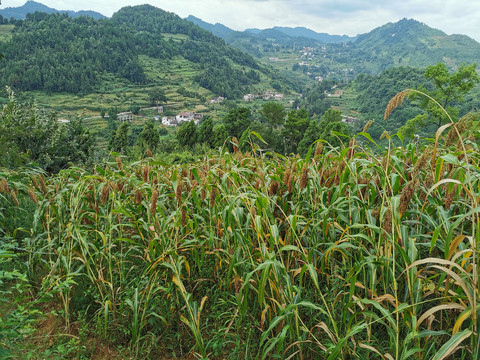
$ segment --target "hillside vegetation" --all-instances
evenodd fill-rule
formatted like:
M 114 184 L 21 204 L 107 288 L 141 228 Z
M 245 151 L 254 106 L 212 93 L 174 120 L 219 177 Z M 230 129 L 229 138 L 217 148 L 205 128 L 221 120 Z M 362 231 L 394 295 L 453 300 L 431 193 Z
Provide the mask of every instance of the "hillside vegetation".
M 2 280 L 7 279 L 0 291 L 20 298 L 30 291 L 36 301 L 9 306 L 0 319 L 0 348 L 15 356 L 21 349 L 34 357 L 93 357 L 96 350 L 86 345 L 93 334 L 109 346 L 137 358 L 180 357 L 190 353 L 200 358 L 329 358 L 442 359 L 453 352 L 458 359 L 473 358 L 477 352 L 477 324 L 478 288 L 476 283 L 478 255 L 478 144 L 457 135 L 470 127 L 472 118 L 464 118 L 456 125 L 439 131 L 436 142 L 419 152 L 412 144 L 405 148 L 389 148 L 377 155 L 351 141 L 343 150 L 317 145 L 304 159 L 271 154 L 263 156 L 240 152 L 235 146 L 232 155 L 224 152 L 187 165 L 171 166 L 150 158 L 127 165 L 120 157 L 89 172 L 73 167 L 51 178 L 31 170 L 1 173 Z M 27 332 L 35 318 L 41 318 L 40 305 L 63 332 L 32 347 L 14 332 Z M 62 334 L 73 334 L 78 341 L 71 341 Z M 9 290 L 13 283 L 19 291 Z
M 194 82 L 216 94 L 231 98 L 240 97 L 251 86 L 258 85 L 263 77 L 272 78 L 272 74 L 251 57 L 226 45 L 222 40 L 173 14 L 148 5 L 123 8 L 107 20 L 97 20 L 86 17 L 73 19 L 66 15 L 37 13 L 28 15 L 25 21 L 21 22 L 14 28 L 12 39 L 1 44 L 0 50 L 5 56 L 6 65 L 0 70 L 0 83 L 7 84 L 19 90 L 43 90 L 47 92 L 90 93 L 98 89 L 107 74 L 126 79 L 133 84 L 145 85 L 149 83 L 147 69 L 139 59 L 140 55 L 161 61 L 157 66 L 166 66 L 176 58 L 180 57 L 191 63 L 195 71 Z M 168 34 L 185 35 L 181 38 L 168 36 Z

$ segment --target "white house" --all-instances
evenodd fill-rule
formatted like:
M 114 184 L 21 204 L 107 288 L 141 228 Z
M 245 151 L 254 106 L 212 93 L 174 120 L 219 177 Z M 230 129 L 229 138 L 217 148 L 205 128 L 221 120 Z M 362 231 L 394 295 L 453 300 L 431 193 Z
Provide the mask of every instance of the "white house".
M 173 116 L 163 116 L 161 120 L 163 125 L 172 126 L 176 126 L 177 124 L 176 118 Z
M 129 121 L 129 122 L 133 121 L 133 113 L 131 112 L 121 112 L 123 113 L 118 113 L 117 116 L 118 120 L 122 122 Z
M 243 96 L 243 100 L 246 101 L 252 101 L 254 100 L 256 96 L 253 94 L 247 94 Z
M 178 123 L 187 122 L 193 120 L 194 120 L 194 113 L 192 112 L 183 112 L 177 115 L 176 114 L 176 119 Z
M 220 103 L 224 101 L 225 99 L 224 97 L 220 96 L 216 97 L 215 97 L 211 99 L 210 98 L 210 103 Z

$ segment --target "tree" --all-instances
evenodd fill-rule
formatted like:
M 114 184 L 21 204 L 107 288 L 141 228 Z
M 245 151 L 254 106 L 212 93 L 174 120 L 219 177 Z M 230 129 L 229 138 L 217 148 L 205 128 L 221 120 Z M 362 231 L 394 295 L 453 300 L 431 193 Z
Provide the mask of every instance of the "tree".
M 435 99 L 451 116 L 455 121 L 458 115 L 458 109 L 451 106 L 456 103 L 464 101 L 464 95 L 470 91 L 480 80 L 476 70 L 476 64 L 468 65 L 462 64 L 456 72 L 450 73 L 444 63 L 437 63 L 437 65 L 433 65 L 426 68 L 425 74 L 425 78 L 433 81 L 434 89 L 429 91 L 422 87 L 421 90 Z M 430 99 L 422 99 L 420 106 L 427 111 L 437 123 L 437 127 L 441 126 L 443 122 L 447 120 L 446 114 Z
M 333 131 L 343 134 L 348 135 L 350 132 L 348 125 L 342 122 L 341 112 L 330 108 L 325 112 L 320 121 L 319 125 L 320 131 L 319 138 L 326 140 L 330 145 L 335 146 L 340 146 L 341 142 L 337 135 L 332 134 Z
M 197 131 L 196 126 L 193 120 L 184 124 L 178 129 L 177 134 L 177 139 L 178 141 L 181 146 L 192 147 L 196 143 L 197 139 Z
M 219 124 L 221 125 L 218 125 L 213 128 L 212 139 L 212 146 L 213 148 L 217 148 L 223 146 L 228 136 L 228 134 L 226 128 L 224 124 Z
M 18 103 L 12 91 L 7 88 L 9 101 L 0 112 L 0 165 L 11 168 L 33 162 L 40 167 L 49 172 L 56 172 L 66 167 L 69 163 L 84 164 L 90 162 L 94 139 L 92 134 L 85 128 L 80 120 L 73 120 L 65 124 L 59 125 L 54 114 L 45 115 L 40 111 L 35 103 L 26 104 Z
M 117 113 L 118 115 L 118 108 L 116 107 L 112 107 L 108 109 L 108 115 L 110 120 L 117 120 L 118 118 Z
M 228 136 L 232 136 L 240 138 L 242 134 L 249 126 L 251 122 L 251 113 L 249 108 L 245 107 L 238 107 L 240 108 L 235 108 L 229 111 L 224 120 L 225 126 Z
M 3 106 L 0 116 L 0 166 L 11 167 L 15 167 L 32 161 L 45 169 L 50 162 L 55 134 L 57 134 L 58 124 L 55 117 L 52 114 L 48 116 L 43 115 L 39 110 L 36 103 L 24 104 L 18 103 L 12 90 L 7 88 L 9 98 L 9 102 Z
M 335 110 L 332 107 L 325 112 L 320 121 L 322 121 L 320 123 L 321 127 L 336 122 L 341 122 L 342 118 L 341 113 L 341 111 Z
M 309 125 L 309 115 L 307 111 L 303 108 L 297 111 L 292 110 L 288 113 L 287 118 L 281 130 L 281 135 L 284 140 L 284 151 L 286 154 L 293 153 L 297 153 L 297 147 L 299 143 L 302 139 L 306 130 Z
M 87 164 L 92 163 L 92 158 L 95 138 L 88 128 L 85 127 L 81 119 L 74 119 L 67 123 L 61 125 L 53 143 L 51 162 L 46 169 L 47 171 L 55 173 L 67 167 L 71 164 Z
M 148 121 L 144 126 L 142 131 L 137 138 L 137 142 L 136 143 L 141 153 L 144 153 L 148 149 L 155 153 L 158 148 L 159 142 L 159 134 L 155 127 L 154 123 L 152 121 Z
M 157 106 L 161 103 L 165 103 L 167 101 L 167 97 L 165 93 L 162 88 L 156 87 L 155 86 L 148 94 L 150 103 Z
M 298 147 L 298 151 L 301 155 L 305 155 L 307 152 L 309 148 L 314 142 L 320 138 L 320 134 L 321 134 L 319 127 L 316 121 L 314 120 L 310 122 L 308 128 L 307 128 L 301 141 L 299 142 Z
M 213 131 L 214 126 L 213 125 L 213 121 L 211 117 L 207 117 L 201 124 L 198 133 L 198 138 L 199 142 L 204 143 L 205 143 L 209 146 L 212 147 L 214 146 Z
M 135 104 L 132 104 L 129 108 L 129 109 L 134 115 L 138 115 L 141 109 L 139 105 Z
M 116 152 L 120 153 L 127 154 L 129 150 L 129 144 L 128 137 L 130 128 L 130 124 L 127 122 L 123 122 L 120 126 L 115 132 L 112 137 L 109 144 L 109 149 Z
M 277 102 L 268 102 L 263 104 L 261 109 L 260 114 L 263 118 L 270 126 L 273 131 L 274 126 L 280 125 L 283 123 L 285 116 L 285 111 L 283 105 Z

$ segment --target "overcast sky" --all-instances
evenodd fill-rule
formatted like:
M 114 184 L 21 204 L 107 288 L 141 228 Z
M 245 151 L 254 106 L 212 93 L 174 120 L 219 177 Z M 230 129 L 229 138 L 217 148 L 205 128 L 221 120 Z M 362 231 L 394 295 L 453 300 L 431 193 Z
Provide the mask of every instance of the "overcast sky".
M 61 10 L 95 10 L 109 17 L 123 6 L 148 3 L 165 10 L 173 12 L 182 17 L 193 15 L 212 24 L 218 22 L 236 30 L 242 30 L 254 27 L 263 29 L 275 26 L 303 26 L 319 32 L 324 32 L 337 35 L 347 35 L 352 36 L 369 31 L 388 22 L 395 22 L 403 18 L 412 18 L 450 34 L 465 34 L 480 42 L 480 0 L 400 0 L 396 1 L 380 0 L 129 0 L 79 0 L 75 1 L 53 0 L 36 0 L 48 6 Z M 22 6 L 26 0 L 3 0 L 0 8 Z

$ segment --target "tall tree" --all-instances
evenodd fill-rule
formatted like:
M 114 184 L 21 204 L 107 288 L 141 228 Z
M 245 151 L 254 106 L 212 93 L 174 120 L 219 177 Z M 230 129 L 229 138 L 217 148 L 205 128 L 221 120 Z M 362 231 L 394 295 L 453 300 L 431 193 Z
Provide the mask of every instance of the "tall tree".
M 181 146 L 192 147 L 196 143 L 197 139 L 197 131 L 196 126 L 193 120 L 184 124 L 178 129 L 177 134 L 177 139 L 178 141 Z
M 138 135 L 136 144 L 142 154 L 148 149 L 155 153 L 159 145 L 159 132 L 155 129 L 155 125 L 152 121 L 148 121 L 144 126 L 142 132 Z
M 220 125 L 216 125 L 213 129 L 212 138 L 212 146 L 213 148 L 217 148 L 223 146 L 228 136 L 228 134 L 226 128 L 224 124 L 218 124 Z
M 340 146 L 341 142 L 337 135 L 332 134 L 334 131 L 345 135 L 349 135 L 350 131 L 349 126 L 341 121 L 342 119 L 341 112 L 330 108 L 325 112 L 320 121 L 319 125 L 320 131 L 319 138 L 326 140 L 330 145 L 335 146 Z
M 282 104 L 277 102 L 268 102 L 263 104 L 261 109 L 260 114 L 265 121 L 269 124 L 272 130 L 275 126 L 280 125 L 284 122 L 285 114 L 285 110 Z
M 198 138 L 199 142 L 204 143 L 206 143 L 208 146 L 213 147 L 214 145 L 213 131 L 214 127 L 212 118 L 209 116 L 205 119 L 204 119 L 199 128 L 198 134 Z
M 56 172 L 66 167 L 71 163 L 79 164 L 85 164 L 90 161 L 94 141 L 93 136 L 83 125 L 81 120 L 73 120 L 60 126 L 54 114 L 47 115 L 40 111 L 35 103 L 25 104 L 17 102 L 12 91 L 8 88 L 9 102 L 3 106 L 0 112 L 0 166 L 9 167 L 15 167 L 31 162 L 49 172 Z
M 281 135 L 284 140 L 284 152 L 287 154 L 292 153 L 296 153 L 298 144 L 302 139 L 306 130 L 309 125 L 309 113 L 303 108 L 297 111 L 292 110 L 288 113 L 287 118 L 281 130 Z
M 225 127 L 227 131 L 228 136 L 232 136 L 240 138 L 243 133 L 249 126 L 251 122 L 251 113 L 249 108 L 245 107 L 238 107 L 240 108 L 235 108 L 229 111 L 224 120 Z
M 123 122 L 120 126 L 115 132 L 110 141 L 109 146 L 110 150 L 120 153 L 125 154 L 129 153 L 129 142 L 128 137 L 130 128 L 130 124 L 127 122 Z
M 480 79 L 476 71 L 476 64 L 468 65 L 462 64 L 457 71 L 450 73 L 444 63 L 438 63 L 438 64 L 427 67 L 425 73 L 425 78 L 433 81 L 434 89 L 429 91 L 424 88 L 421 89 L 436 100 L 452 117 L 455 121 L 458 115 L 458 108 L 453 107 L 454 104 L 464 101 L 464 95 L 470 91 Z M 440 127 L 447 118 L 446 114 L 430 99 L 422 99 L 421 105 L 437 122 L 437 127 Z
M 162 103 L 164 103 L 167 101 L 167 97 L 165 93 L 162 88 L 156 87 L 152 89 L 151 89 L 148 94 L 151 105 L 155 105 L 157 106 Z

